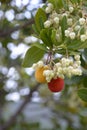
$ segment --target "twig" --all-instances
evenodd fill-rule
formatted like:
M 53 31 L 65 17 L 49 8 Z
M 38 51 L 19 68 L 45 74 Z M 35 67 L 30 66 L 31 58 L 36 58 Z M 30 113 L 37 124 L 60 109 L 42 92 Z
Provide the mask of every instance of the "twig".
M 7 29 L 7 28 L 3 30 L 0 30 L 0 37 L 3 37 L 1 38 L 9 36 L 12 32 L 22 29 L 28 26 L 29 26 L 34 23 L 34 19 L 33 18 L 31 19 L 27 22 L 22 25 L 14 27 L 15 28 Z
M 39 85 L 38 83 L 34 88 L 30 90 L 30 92 L 26 97 L 24 101 L 19 108 L 13 115 L 14 116 L 11 116 L 9 120 L 2 126 L 1 125 L 0 130 L 8 130 L 11 125 L 15 123 L 17 116 L 21 113 L 24 108 L 31 100 L 33 92 L 34 92 L 38 89 Z

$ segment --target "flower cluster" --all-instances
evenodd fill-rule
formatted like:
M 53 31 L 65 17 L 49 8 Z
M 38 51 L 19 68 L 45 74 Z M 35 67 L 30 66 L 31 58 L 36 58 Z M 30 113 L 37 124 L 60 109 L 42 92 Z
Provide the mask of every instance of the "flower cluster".
M 80 64 L 81 64 L 80 60 L 80 56 L 79 55 L 75 55 L 74 59 L 70 58 L 61 58 L 60 62 L 59 62 L 54 65 L 52 70 L 46 70 L 44 71 L 44 75 L 45 75 L 48 82 L 53 78 L 55 78 L 59 77 L 63 79 L 64 79 L 66 75 L 68 77 L 70 78 L 74 75 L 79 75 L 79 77 L 82 73 L 81 67 Z
M 54 27 L 57 31 L 56 30 L 57 34 L 57 39 L 59 39 L 60 38 L 62 34 L 61 27 L 61 22 L 63 17 L 65 16 L 67 20 L 67 28 L 65 30 L 65 35 L 66 37 L 71 39 L 72 40 L 77 39 L 81 41 L 81 42 L 85 42 L 87 39 L 87 17 L 85 16 L 84 11 L 83 12 L 81 8 L 80 10 L 80 7 L 77 6 L 77 8 L 79 11 L 80 12 L 81 11 L 82 13 L 80 16 L 79 13 L 78 13 L 76 17 L 75 17 L 73 13 L 75 10 L 75 9 L 72 4 L 72 6 L 69 5 L 67 10 L 64 10 L 58 13 L 55 11 L 53 5 L 50 3 L 49 3 L 45 10 L 45 11 L 49 16 L 48 15 L 48 20 L 44 22 L 44 26 L 45 28 Z
M 80 60 L 80 56 L 79 55 L 75 55 L 73 60 L 73 58 L 64 58 L 66 57 L 61 58 L 59 62 L 58 63 L 54 63 L 53 67 L 52 65 L 51 67 L 49 63 L 47 66 L 48 66 L 48 69 L 43 71 L 43 76 L 45 76 L 48 83 L 49 82 L 50 82 L 52 78 L 56 79 L 58 77 L 62 78 L 63 80 L 65 77 L 66 76 L 70 78 L 74 75 L 81 75 L 82 73 L 81 67 L 80 64 L 81 64 Z M 34 64 L 33 63 L 33 68 L 36 69 L 37 67 L 41 67 L 45 65 L 44 64 L 43 61 L 40 61 L 38 62 Z

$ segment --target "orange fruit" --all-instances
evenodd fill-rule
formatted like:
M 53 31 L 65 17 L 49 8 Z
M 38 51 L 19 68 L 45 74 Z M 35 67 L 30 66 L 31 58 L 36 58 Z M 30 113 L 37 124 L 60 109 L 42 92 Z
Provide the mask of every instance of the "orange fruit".
M 37 68 L 35 72 L 35 76 L 36 80 L 40 83 L 47 83 L 45 76 L 43 75 L 43 71 L 46 70 L 48 70 L 48 66 L 45 66 Z

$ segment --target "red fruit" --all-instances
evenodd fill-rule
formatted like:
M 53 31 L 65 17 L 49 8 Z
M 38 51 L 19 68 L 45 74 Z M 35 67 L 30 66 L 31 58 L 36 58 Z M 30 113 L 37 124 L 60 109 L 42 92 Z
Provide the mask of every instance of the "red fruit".
M 48 88 L 53 92 L 61 92 L 59 91 L 63 90 L 64 86 L 64 80 L 63 79 L 58 77 L 57 79 L 52 79 L 48 84 Z

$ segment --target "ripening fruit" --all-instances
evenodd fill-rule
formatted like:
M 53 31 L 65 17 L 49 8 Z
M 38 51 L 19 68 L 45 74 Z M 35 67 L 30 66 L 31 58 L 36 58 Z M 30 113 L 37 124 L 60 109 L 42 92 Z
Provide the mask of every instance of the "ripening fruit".
M 43 71 L 46 70 L 48 70 L 48 66 L 45 66 L 37 68 L 35 72 L 35 76 L 36 80 L 40 83 L 47 83 L 45 76 L 43 75 Z
M 64 86 L 64 80 L 63 79 L 58 77 L 57 79 L 52 79 L 48 84 L 49 91 L 50 90 L 53 92 L 61 92 L 59 91 L 63 90 Z

